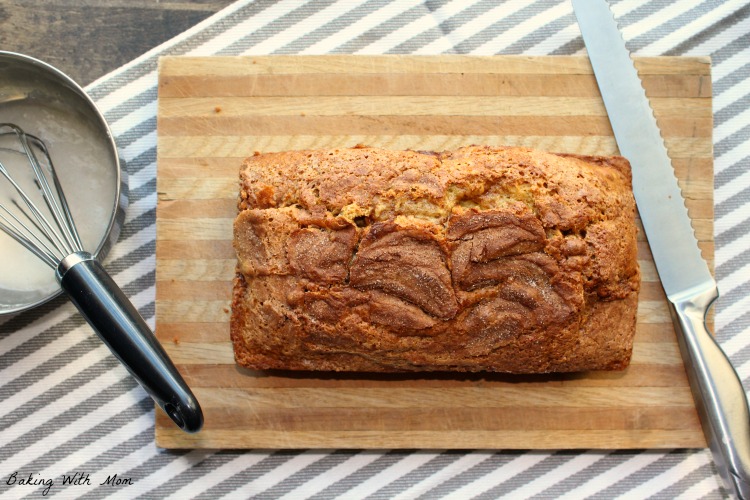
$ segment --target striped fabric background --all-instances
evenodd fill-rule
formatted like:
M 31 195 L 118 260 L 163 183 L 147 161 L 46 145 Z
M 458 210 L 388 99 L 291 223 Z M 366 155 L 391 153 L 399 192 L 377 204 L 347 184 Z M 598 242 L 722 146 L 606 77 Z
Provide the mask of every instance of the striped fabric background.
M 153 443 L 153 404 L 69 305 L 60 299 L 27 313 L 0 320 L 0 499 L 42 496 L 45 485 L 20 485 L 17 479 L 55 480 L 46 497 L 71 498 L 337 498 L 463 498 L 534 497 L 720 498 L 726 496 L 707 450 L 579 452 L 468 451 L 261 451 L 255 452 L 161 451 Z M 121 237 L 105 264 L 150 324 L 154 324 L 156 168 L 156 66 L 159 55 L 379 53 L 544 54 L 585 54 L 570 3 L 556 0 L 340 0 L 300 1 L 241 0 L 199 25 L 87 87 L 111 125 L 129 174 L 130 204 Z M 717 336 L 749 388 L 750 384 L 750 198 L 750 3 L 737 0 L 620 0 L 611 3 L 629 49 L 637 55 L 709 55 L 713 58 L 716 273 L 722 295 L 716 310 Z M 90 473 L 91 485 L 62 486 L 61 474 Z M 98 484 L 111 474 L 132 478 L 132 485 L 117 487 Z

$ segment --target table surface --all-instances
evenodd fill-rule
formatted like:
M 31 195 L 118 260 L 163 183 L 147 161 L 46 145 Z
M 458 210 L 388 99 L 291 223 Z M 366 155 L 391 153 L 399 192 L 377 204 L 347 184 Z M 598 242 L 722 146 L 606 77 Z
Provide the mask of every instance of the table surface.
M 58 299 L 27 313 L 0 319 L 0 498 L 39 498 L 46 492 L 59 498 L 337 498 L 528 498 L 614 498 L 727 498 L 708 450 L 426 450 L 160 450 L 155 444 L 153 403 L 64 300 Z M 48 61 L 85 86 L 111 126 L 129 177 L 130 202 L 121 237 L 104 264 L 152 327 L 155 323 L 156 167 L 157 62 L 160 55 L 352 54 L 461 54 L 586 55 L 571 6 L 567 0 L 323 0 L 154 1 L 136 0 L 0 0 L 0 49 L 20 52 Z M 747 390 L 750 380 L 750 122 L 750 6 L 746 0 L 664 2 L 660 0 L 610 0 L 628 48 L 636 56 L 708 56 L 712 57 L 714 186 L 716 275 L 722 295 L 716 309 L 717 338 L 732 360 Z

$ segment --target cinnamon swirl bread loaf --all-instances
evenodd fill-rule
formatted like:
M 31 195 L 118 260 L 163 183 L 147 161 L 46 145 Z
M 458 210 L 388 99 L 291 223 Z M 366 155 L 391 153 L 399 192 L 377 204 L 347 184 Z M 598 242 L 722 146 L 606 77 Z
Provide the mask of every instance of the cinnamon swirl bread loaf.
M 234 244 L 238 259 L 232 306 L 231 333 L 237 363 L 255 369 L 362 371 L 480 371 L 534 373 L 621 369 L 629 364 L 635 327 L 640 275 L 636 257 L 635 209 L 628 162 L 620 157 L 589 157 L 553 154 L 512 147 L 467 147 L 440 153 L 361 148 L 258 154 L 245 160 L 240 173 L 239 213 L 234 224 Z

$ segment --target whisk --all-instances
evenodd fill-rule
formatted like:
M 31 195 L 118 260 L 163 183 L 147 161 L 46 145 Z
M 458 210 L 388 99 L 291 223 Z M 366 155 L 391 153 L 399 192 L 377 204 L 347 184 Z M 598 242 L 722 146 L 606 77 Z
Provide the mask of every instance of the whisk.
M 0 197 L 0 228 L 53 269 L 60 286 L 98 335 L 154 400 L 179 427 L 188 432 L 197 432 L 203 425 L 203 415 L 197 400 L 141 316 L 98 261 L 89 253 L 85 251 L 47 148 L 42 140 L 26 133 L 13 123 L 0 124 L 0 195 L 4 188 L 11 195 Z M 27 170 L 34 172 L 32 178 Z

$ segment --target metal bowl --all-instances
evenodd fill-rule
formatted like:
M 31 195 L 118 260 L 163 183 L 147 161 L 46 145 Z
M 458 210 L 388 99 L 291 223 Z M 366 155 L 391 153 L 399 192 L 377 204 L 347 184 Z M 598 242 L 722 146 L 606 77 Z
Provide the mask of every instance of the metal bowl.
M 59 70 L 39 60 L 20 54 L 0 51 L 0 122 L 11 122 L 43 140 L 48 148 L 85 248 L 101 261 L 118 238 L 127 204 L 127 179 L 119 160 L 116 145 L 106 121 L 91 99 L 80 86 Z M 0 315 L 14 314 L 37 306 L 59 295 L 61 291 L 54 272 L 24 248 L 0 230 Z

